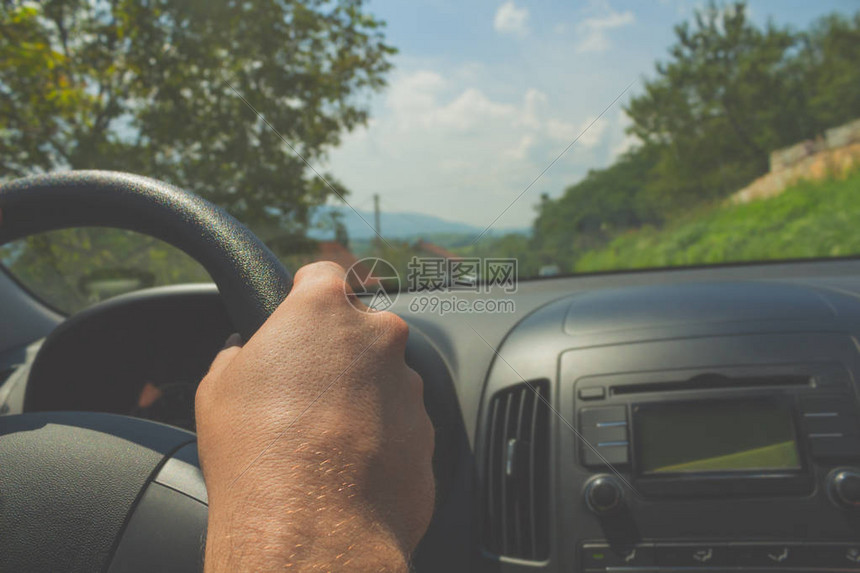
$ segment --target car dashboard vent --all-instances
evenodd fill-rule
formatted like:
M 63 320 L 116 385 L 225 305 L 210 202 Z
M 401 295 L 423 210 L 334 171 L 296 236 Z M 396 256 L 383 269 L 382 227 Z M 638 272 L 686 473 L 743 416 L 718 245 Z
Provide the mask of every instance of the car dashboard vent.
M 484 499 L 484 547 L 493 554 L 531 560 L 543 560 L 548 557 L 549 501 L 549 382 L 544 380 L 517 385 L 499 392 L 492 399 L 489 406 Z

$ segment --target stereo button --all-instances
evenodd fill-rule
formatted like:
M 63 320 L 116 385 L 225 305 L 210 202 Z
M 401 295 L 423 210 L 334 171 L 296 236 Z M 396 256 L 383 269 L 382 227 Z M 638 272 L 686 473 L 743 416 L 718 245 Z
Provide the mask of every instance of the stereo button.
M 812 566 L 816 565 L 815 557 L 810 547 L 790 544 L 751 544 L 735 546 L 738 564 L 747 567 L 789 567 Z
M 616 406 L 612 407 L 582 408 L 579 413 L 580 428 L 595 427 L 607 427 L 611 424 L 626 425 L 627 421 L 627 411 L 625 406 Z
M 623 406 L 610 407 L 584 408 L 579 411 L 579 422 L 582 441 L 580 448 L 583 464 L 589 467 L 599 467 L 608 464 L 613 465 L 623 465 L 629 462 L 627 415 L 627 409 Z
M 715 567 L 735 565 L 736 561 L 734 551 L 729 546 L 722 544 L 708 544 L 704 545 L 656 545 L 656 556 L 657 564 L 661 566 L 696 567 Z
M 860 470 L 848 469 L 841 469 L 832 472 L 828 478 L 828 490 L 831 498 L 838 506 L 849 509 L 860 509 Z
M 824 545 L 815 547 L 815 553 L 816 565 L 820 567 L 833 568 L 837 568 L 841 571 L 860 571 L 860 544 L 849 544 L 847 545 Z
M 582 453 L 583 465 L 595 468 L 609 465 L 614 466 L 620 466 L 629 463 L 629 457 L 628 444 L 625 442 L 614 444 L 605 444 L 601 446 L 592 445 L 592 448 L 585 444 L 582 445 Z
M 828 395 L 824 396 L 807 396 L 800 398 L 799 402 L 801 411 L 805 416 L 810 415 L 821 415 L 834 414 L 842 416 L 850 416 L 854 415 L 853 397 L 849 395 Z
M 856 417 L 846 416 L 836 414 L 832 415 L 823 415 L 827 413 L 823 413 L 820 415 L 805 414 L 803 424 L 806 434 L 810 437 L 825 435 L 837 435 L 841 436 L 850 435 L 855 435 L 860 433 L 860 421 Z
M 602 400 L 605 396 L 605 389 L 602 387 L 592 387 L 588 388 L 581 388 L 578 393 L 580 400 Z
M 649 545 L 623 546 L 613 546 L 603 543 L 591 543 L 582 545 L 582 560 L 584 569 L 594 569 L 598 570 L 608 567 L 622 567 L 647 566 L 654 565 L 654 547 Z
M 821 435 L 809 437 L 810 448 L 812 455 L 817 458 L 860 458 L 860 436 L 832 436 Z
M 617 426 L 613 427 L 598 427 L 593 432 L 589 432 L 590 436 L 586 436 L 586 439 L 591 438 L 590 442 L 594 445 L 600 446 L 616 444 L 620 442 L 626 442 L 628 439 L 628 435 L 627 428 L 623 426 Z
M 588 507 L 595 513 L 599 515 L 605 515 L 618 511 L 623 505 L 623 500 L 624 496 L 622 488 L 618 482 L 614 477 L 607 475 L 599 475 L 588 482 L 585 491 L 585 500 Z

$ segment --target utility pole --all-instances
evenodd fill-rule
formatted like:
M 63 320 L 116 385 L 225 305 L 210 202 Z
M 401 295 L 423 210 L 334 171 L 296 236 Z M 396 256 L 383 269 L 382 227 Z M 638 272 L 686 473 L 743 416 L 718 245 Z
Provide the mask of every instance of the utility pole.
M 381 225 L 380 221 L 381 217 L 380 209 L 379 194 L 374 194 L 374 223 L 376 236 L 374 240 L 376 253 L 377 257 L 381 257 L 382 253 L 381 234 Z

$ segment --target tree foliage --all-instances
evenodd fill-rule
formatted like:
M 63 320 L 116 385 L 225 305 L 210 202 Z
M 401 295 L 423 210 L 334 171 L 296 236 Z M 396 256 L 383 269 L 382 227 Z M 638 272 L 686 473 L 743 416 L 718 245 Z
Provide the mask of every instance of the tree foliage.
M 812 118 L 817 132 L 842 123 L 860 116 L 860 23 L 860 11 L 850 19 L 834 15 L 825 18 L 814 24 L 809 32 L 802 35 L 803 49 L 799 57 L 804 72 L 804 88 L 808 94 L 809 114 Z
M 770 24 L 762 31 L 748 20 L 743 3 L 719 9 L 713 6 L 697 13 L 694 23 L 685 22 L 675 27 L 677 42 L 670 50 L 670 61 L 656 64 L 656 78 L 645 83 L 645 93 L 632 99 L 626 111 L 633 124 L 630 131 L 646 145 L 665 147 L 656 167 L 662 177 L 655 179 L 650 191 L 658 203 L 689 202 L 726 195 L 768 168 L 769 151 L 787 142 L 799 141 L 811 133 L 798 112 L 803 106 L 802 90 L 791 56 L 799 40 L 796 34 Z
M 323 203 L 333 192 L 301 159 L 313 163 L 339 142 L 340 135 L 368 120 L 362 94 L 382 87 L 393 49 L 384 42 L 381 23 L 363 10 L 362 0 L 49 0 L 39 3 L 6 0 L 0 4 L 0 177 L 22 176 L 36 171 L 91 168 L 125 170 L 166 180 L 209 198 L 252 226 L 266 239 L 299 233 L 307 223 L 308 207 Z
M 661 223 L 697 206 L 718 201 L 768 171 L 770 151 L 823 135 L 824 130 L 860 117 L 860 13 L 850 18 L 833 14 L 818 21 L 807 31 L 798 31 L 768 23 L 760 28 L 749 19 L 744 2 L 723 5 L 711 4 L 697 12 L 694 18 L 675 27 L 676 40 L 666 61 L 656 63 L 654 76 L 644 81 L 644 91 L 631 99 L 625 110 L 633 125 L 628 130 L 640 143 L 608 168 L 589 172 L 582 181 L 567 188 L 560 199 L 542 201 L 535 225 L 534 250 L 551 254 L 569 270 L 573 270 L 577 258 L 590 249 L 598 248 L 628 230 Z
M 0 0 L 0 180 L 61 169 L 107 169 L 133 172 L 168 181 L 219 204 L 248 225 L 279 255 L 310 251 L 313 245 L 305 236 L 311 208 L 347 191 L 328 175 L 325 182 L 307 163 L 313 164 L 339 143 L 341 134 L 367 122 L 366 94 L 382 87 L 394 49 L 384 42 L 383 23 L 365 12 L 362 0 L 49 0 L 37 3 L 20 0 Z M 115 270 L 120 276 L 131 268 L 145 271 L 158 284 L 204 280 L 205 273 L 187 257 L 164 244 L 141 236 L 114 230 L 76 229 L 33 237 L 0 250 L 0 256 L 19 277 L 60 308 L 72 311 L 87 305 L 94 296 L 80 287 L 94 269 Z
M 534 224 L 534 242 L 539 245 L 546 264 L 558 261 L 558 257 L 569 258 L 580 252 L 599 247 L 620 231 L 656 222 L 658 217 L 651 204 L 644 200 L 640 193 L 642 182 L 649 174 L 655 165 L 657 148 L 650 146 L 623 155 L 610 169 L 591 170 L 582 181 L 567 188 L 562 199 L 557 201 L 544 197 L 538 208 L 538 215 Z

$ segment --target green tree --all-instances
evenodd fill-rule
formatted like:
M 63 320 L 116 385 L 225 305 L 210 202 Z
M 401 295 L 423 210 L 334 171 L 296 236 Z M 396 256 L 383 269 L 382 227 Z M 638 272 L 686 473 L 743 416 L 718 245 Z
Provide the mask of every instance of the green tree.
M 312 242 L 305 237 L 312 207 L 347 191 L 328 175 L 326 184 L 305 162 L 314 163 L 339 142 L 342 133 L 366 122 L 368 114 L 361 95 L 382 88 L 393 50 L 383 39 L 383 24 L 363 10 L 363 0 L 49 0 L 39 3 L 16 0 L 0 0 L 0 180 L 58 169 L 108 169 L 128 171 L 163 179 L 209 198 L 245 222 L 279 254 L 313 251 Z M 202 281 L 207 278 L 201 267 L 179 252 L 155 240 L 115 230 L 76 229 L 45 234 L 0 249 L 0 259 L 40 295 L 64 310 L 73 311 L 93 302 L 93 294 L 83 287 L 89 277 L 141 271 L 156 284 Z
M 49 0 L 40 3 L 9 0 L 0 2 L 0 177 L 8 178 L 45 170 L 90 168 L 128 170 L 166 180 L 209 198 L 252 226 L 265 240 L 300 235 L 308 223 L 308 208 L 323 203 L 333 192 L 298 155 L 313 163 L 339 142 L 342 133 L 366 122 L 367 112 L 360 95 L 383 86 L 394 50 L 384 42 L 381 22 L 364 11 L 362 0 L 257 0 L 231 1 L 193 0 Z
M 677 210 L 736 191 L 768 170 L 771 151 L 822 135 L 826 129 L 860 118 L 860 12 L 851 17 L 835 14 L 820 19 L 807 31 L 795 31 L 769 23 L 760 29 L 748 19 L 745 2 L 723 5 L 712 4 L 696 13 L 693 23 L 685 22 L 675 27 L 677 42 L 669 49 L 670 60 L 656 64 L 656 78 L 645 82 L 645 93 L 633 98 L 626 110 L 634 123 L 629 130 L 647 145 L 662 148 L 648 187 L 651 200 L 662 212 Z
M 802 35 L 804 48 L 797 58 L 803 75 L 802 88 L 808 101 L 809 113 L 813 119 L 817 133 L 860 117 L 860 33 L 860 11 L 850 18 L 836 14 L 824 18 L 815 23 L 807 34 Z
M 641 146 L 624 154 L 611 166 L 605 169 L 591 170 L 582 181 L 568 187 L 562 196 L 556 200 L 544 198 L 538 208 L 538 216 L 535 221 L 533 242 L 544 264 L 557 264 L 566 269 L 572 268 L 573 260 L 582 252 L 602 246 L 618 233 L 647 224 L 660 222 L 659 215 L 642 196 L 643 183 L 648 179 L 655 165 L 657 154 L 657 146 Z
M 517 274 L 519 277 L 536 276 L 545 262 L 554 263 L 555 259 L 546 260 L 541 254 L 535 251 L 531 237 L 518 233 L 508 233 L 501 235 L 489 233 L 473 244 L 473 235 L 466 235 L 467 239 L 463 245 L 451 247 L 451 251 L 464 258 L 475 257 L 484 259 L 503 258 L 515 258 L 518 262 Z
M 683 208 L 692 204 L 726 195 L 767 171 L 770 150 L 802 140 L 814 133 L 815 127 L 809 116 L 805 93 L 802 87 L 803 75 L 794 58 L 801 40 L 798 34 L 770 23 L 760 30 L 749 20 L 744 2 L 721 7 L 713 3 L 696 13 L 693 23 L 685 22 L 675 27 L 677 42 L 670 49 L 670 60 L 656 64 L 656 77 L 644 83 L 644 93 L 633 98 L 626 110 L 633 123 L 630 129 L 645 145 L 657 146 L 662 149 L 649 190 L 653 200 L 662 210 Z
M 632 98 L 626 110 L 633 123 L 629 130 L 641 143 L 606 169 L 590 171 L 582 181 L 567 188 L 557 201 L 545 197 L 539 206 L 532 247 L 538 256 L 572 270 L 585 252 L 598 249 L 625 232 L 641 226 L 662 224 L 701 204 L 710 204 L 737 190 L 768 170 L 771 151 L 821 135 L 825 130 L 860 116 L 860 12 L 850 18 L 834 14 L 818 21 L 805 33 L 768 24 L 760 29 L 748 19 L 744 2 L 721 6 L 713 3 L 696 13 L 694 20 L 675 26 L 677 42 L 669 49 L 670 59 L 656 64 L 656 76 L 644 82 L 644 92 Z

